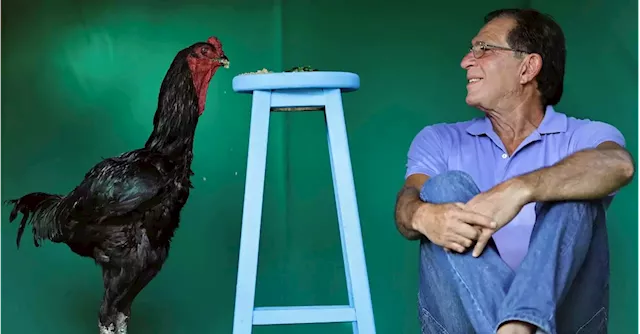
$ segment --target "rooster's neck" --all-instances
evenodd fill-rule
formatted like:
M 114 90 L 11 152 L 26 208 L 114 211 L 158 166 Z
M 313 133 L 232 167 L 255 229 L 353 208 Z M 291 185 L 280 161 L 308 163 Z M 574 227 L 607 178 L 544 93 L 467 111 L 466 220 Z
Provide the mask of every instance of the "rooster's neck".
M 177 160 L 188 159 L 192 154 L 193 145 L 195 132 L 199 116 L 198 107 L 198 99 L 189 68 L 185 61 L 177 63 L 173 63 L 163 81 L 158 101 L 158 107 L 153 120 L 154 127 L 145 147 L 165 154 Z
M 193 147 L 195 131 L 197 123 L 197 117 L 180 117 L 180 111 L 166 112 L 160 110 L 155 114 L 159 121 L 154 124 L 154 128 L 145 146 L 147 148 L 178 159 L 191 155 Z

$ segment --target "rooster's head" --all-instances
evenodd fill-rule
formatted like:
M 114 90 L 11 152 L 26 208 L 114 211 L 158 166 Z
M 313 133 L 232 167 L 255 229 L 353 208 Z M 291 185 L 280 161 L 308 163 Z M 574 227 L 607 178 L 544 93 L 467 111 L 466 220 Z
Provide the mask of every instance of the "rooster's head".
M 224 53 L 220 40 L 216 37 L 211 37 L 205 42 L 198 42 L 191 46 L 187 55 L 187 62 L 189 66 L 198 98 L 199 106 L 199 115 L 203 113 L 209 83 L 218 68 L 222 66 L 228 69 L 229 65 L 229 60 Z

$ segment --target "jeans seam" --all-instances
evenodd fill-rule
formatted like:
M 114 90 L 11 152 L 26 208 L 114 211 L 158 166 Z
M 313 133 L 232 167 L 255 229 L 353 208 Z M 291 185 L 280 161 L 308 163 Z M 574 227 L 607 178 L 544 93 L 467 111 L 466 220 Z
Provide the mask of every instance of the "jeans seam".
M 554 321 L 552 321 L 555 316 L 554 312 L 552 312 L 547 319 L 543 319 L 550 325 L 552 324 L 556 325 Z M 565 254 L 567 247 L 563 244 L 565 243 L 561 243 L 560 246 L 560 254 L 563 255 Z M 553 261 L 545 261 L 544 265 L 542 266 L 545 267 L 541 270 L 547 270 L 548 266 L 550 266 L 552 262 Z M 505 318 L 503 316 L 503 320 L 500 321 L 500 323 L 504 323 L 505 322 Z M 548 214 L 548 210 L 543 214 Z M 577 232 L 573 234 L 574 237 L 577 233 Z M 539 326 L 537 326 L 541 328 L 543 327 Z M 517 319 L 512 319 L 515 320 L 519 320 Z M 525 320 L 527 319 L 522 319 Z
M 593 321 L 600 313 L 604 313 L 604 315 L 603 319 L 601 319 L 599 326 L 605 321 L 607 320 L 607 316 L 606 312 L 605 307 L 601 307 L 598 311 L 594 313 L 594 315 L 581 326 L 576 332 L 576 334 L 580 333 L 583 329 Z
M 562 243 L 561 245 L 560 256 L 564 256 L 568 250 L 569 248 L 570 247 L 566 247 L 566 243 Z M 573 229 L 573 233 L 574 232 L 571 236 L 571 240 L 574 240 L 577 234 L 578 234 L 578 229 Z M 581 205 L 580 203 L 576 203 L 575 205 Z M 567 211 L 571 211 L 573 210 L 569 210 Z M 576 214 L 577 216 L 577 213 Z M 572 215 L 573 217 L 573 214 Z
M 471 297 L 472 298 L 470 298 L 476 308 L 476 309 L 482 316 L 486 322 L 490 324 L 491 323 L 490 319 L 487 318 L 482 310 L 483 310 L 478 303 L 477 300 L 471 291 L 466 283 L 462 278 L 453 262 L 450 261 L 451 266 L 454 272 L 456 277 L 457 277 L 468 292 Z M 451 258 L 451 254 L 447 254 L 447 258 Z
M 432 321 L 436 324 L 442 334 L 449 334 L 449 332 L 434 318 L 428 310 L 423 307 L 420 307 L 420 310 L 422 314 L 422 316 L 426 316 Z M 424 328 L 424 322 L 421 326 L 421 332 L 424 332 L 422 331 Z
M 587 215 L 588 211 L 592 209 L 592 208 L 588 206 L 595 205 L 595 206 L 599 205 L 592 202 L 583 203 L 580 201 L 576 201 L 572 203 L 578 206 L 582 205 L 586 206 L 584 209 L 586 212 L 579 216 L 583 217 L 586 213 Z M 565 246 L 567 245 L 563 243 L 561 246 L 560 256 L 561 254 L 561 256 L 565 255 L 569 248 Z M 574 239 L 578 233 L 578 229 L 575 229 L 573 234 L 570 238 Z M 598 215 L 597 211 L 594 216 L 595 217 L 599 216 Z M 573 216 L 578 215 L 578 213 L 570 215 Z M 593 225 L 592 228 L 592 234 L 593 232 Z

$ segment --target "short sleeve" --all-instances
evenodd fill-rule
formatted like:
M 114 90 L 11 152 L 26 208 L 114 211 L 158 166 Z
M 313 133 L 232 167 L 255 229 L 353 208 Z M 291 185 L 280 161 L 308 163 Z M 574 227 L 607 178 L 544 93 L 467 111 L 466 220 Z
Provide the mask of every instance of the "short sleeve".
M 573 153 L 582 150 L 595 148 L 600 144 L 607 141 L 611 141 L 616 143 L 623 147 L 626 145 L 625 139 L 621 132 L 618 129 L 611 125 L 603 122 L 595 121 L 589 121 L 589 122 L 579 127 L 574 133 L 571 140 L 572 144 L 571 146 Z M 608 201 L 609 203 L 618 192 L 619 191 L 615 191 L 608 196 Z
M 604 142 L 609 141 L 615 142 L 624 148 L 626 144 L 623 134 L 618 129 L 611 125 L 603 122 L 595 121 L 589 121 L 589 122 L 579 127 L 572 136 L 572 151 L 576 151 L 593 148 Z
M 447 160 L 444 154 L 445 150 L 442 145 L 443 141 L 435 126 L 427 126 L 420 131 L 414 138 L 409 149 L 407 159 L 405 179 L 414 174 L 424 174 L 432 177 L 447 170 Z

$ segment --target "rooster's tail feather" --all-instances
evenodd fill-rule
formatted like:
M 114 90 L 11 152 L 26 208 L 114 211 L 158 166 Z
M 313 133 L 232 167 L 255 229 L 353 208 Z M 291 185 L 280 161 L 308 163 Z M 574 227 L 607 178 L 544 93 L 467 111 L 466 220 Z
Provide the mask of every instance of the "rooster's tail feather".
M 23 196 L 19 198 L 5 201 L 5 204 L 14 205 L 9 217 L 9 221 L 13 223 L 18 213 L 22 213 L 23 216 L 18 229 L 16 243 L 19 249 L 21 239 L 25 228 L 27 224 L 31 223 L 33 228 L 34 246 L 39 247 L 38 240 L 49 239 L 53 239 L 61 234 L 61 227 L 58 219 L 56 210 L 61 202 L 62 196 L 38 192 L 34 192 Z

